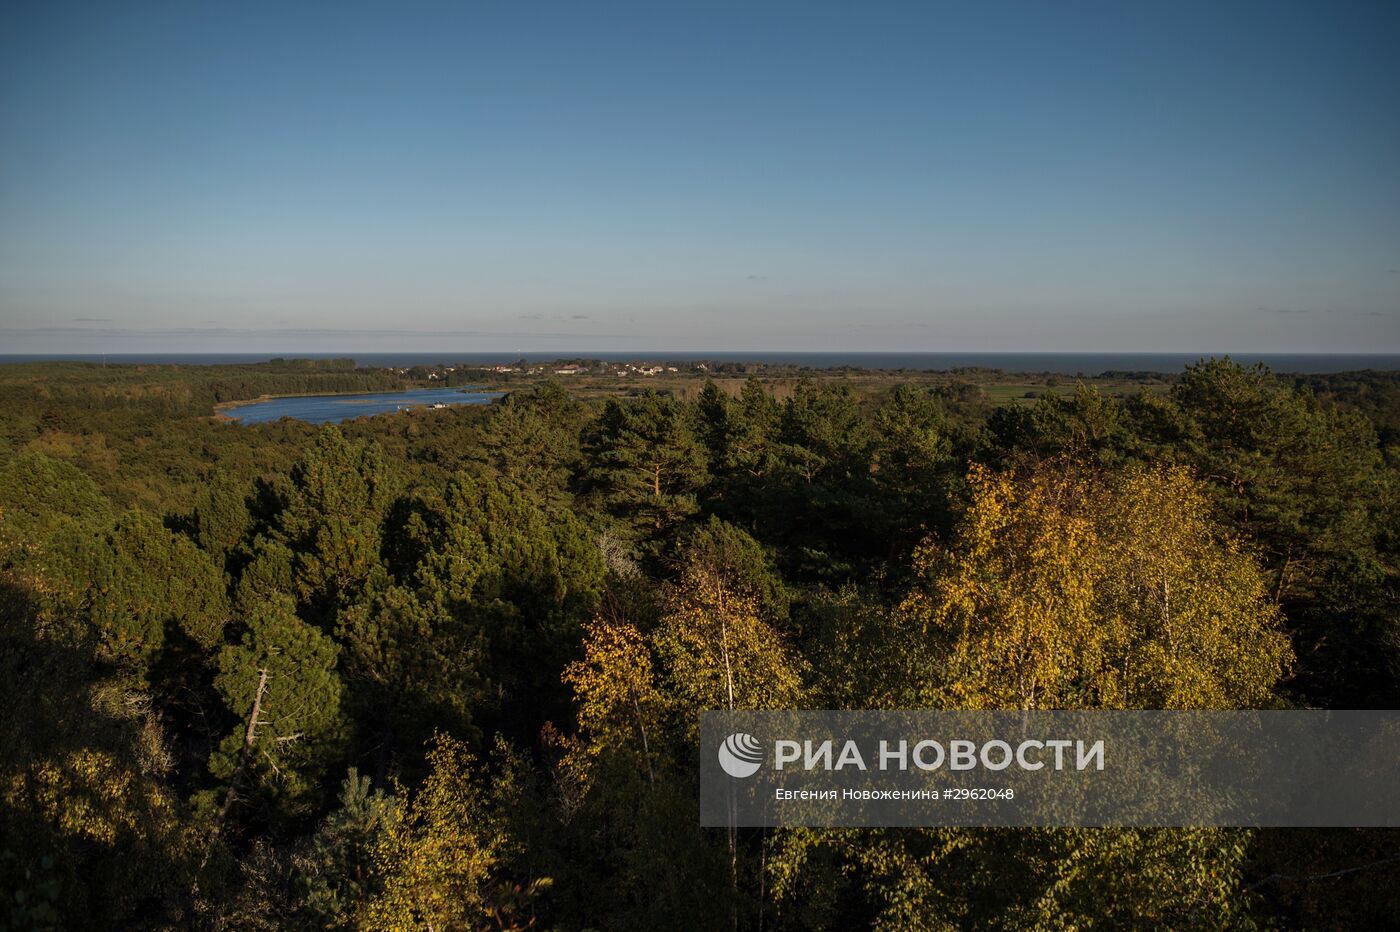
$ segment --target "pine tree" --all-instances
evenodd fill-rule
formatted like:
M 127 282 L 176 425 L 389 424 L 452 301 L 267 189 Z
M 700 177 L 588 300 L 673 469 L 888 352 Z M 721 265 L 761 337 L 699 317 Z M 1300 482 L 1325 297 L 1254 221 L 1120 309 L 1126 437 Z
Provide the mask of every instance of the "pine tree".
M 296 593 L 307 614 L 329 631 L 337 609 L 353 602 L 376 567 L 380 565 L 381 525 L 391 500 L 390 478 L 382 451 L 377 445 L 348 442 L 339 429 L 330 424 L 320 430 L 315 443 L 292 469 L 286 502 L 278 518 L 278 539 L 293 551 Z
M 255 788 L 275 798 L 293 798 L 314 788 L 340 736 L 341 683 L 335 671 L 339 648 L 331 639 L 297 617 L 291 600 L 284 596 L 257 605 L 246 621 L 247 629 L 239 644 L 226 647 L 219 654 L 214 685 L 239 724 L 209 760 L 213 774 L 228 783 L 223 811 L 235 800 Z
M 707 479 L 704 450 L 695 436 L 690 409 L 670 397 L 648 392 L 626 401 L 610 400 L 591 431 L 590 444 L 594 462 L 593 481 L 607 496 L 614 509 L 642 532 L 655 533 L 696 511 L 696 495 Z
M 156 517 L 134 511 L 123 515 L 91 550 L 89 609 L 91 621 L 111 655 L 129 664 L 142 675 L 154 655 L 165 644 L 170 628 L 179 632 L 207 651 L 219 646 L 229 614 L 223 575 L 209 557 L 187 538 L 169 532 Z

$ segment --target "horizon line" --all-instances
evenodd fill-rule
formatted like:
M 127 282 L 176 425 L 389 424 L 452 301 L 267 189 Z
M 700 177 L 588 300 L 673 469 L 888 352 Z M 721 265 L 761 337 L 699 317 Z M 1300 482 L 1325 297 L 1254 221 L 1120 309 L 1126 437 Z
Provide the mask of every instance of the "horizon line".
M 286 357 L 293 354 L 300 358 L 340 358 L 358 356 L 410 355 L 420 356 L 463 354 L 478 356 L 540 356 L 550 354 L 579 357 L 591 354 L 692 356 L 700 358 L 706 355 L 773 354 L 816 356 L 908 356 L 929 355 L 989 356 L 998 355 L 1039 356 L 1183 356 L 1222 357 L 1227 356 L 1400 357 L 1400 350 L 1338 350 L 1168 349 L 1152 350 L 1130 349 L 1053 350 L 993 349 L 874 349 L 828 350 L 774 348 L 766 349 L 597 349 L 566 348 L 490 350 L 464 348 L 449 350 L 388 349 L 361 350 L 275 349 L 209 351 L 195 350 L 52 351 L 0 353 L 0 359 L 70 357 L 184 356 L 189 357 L 263 356 Z

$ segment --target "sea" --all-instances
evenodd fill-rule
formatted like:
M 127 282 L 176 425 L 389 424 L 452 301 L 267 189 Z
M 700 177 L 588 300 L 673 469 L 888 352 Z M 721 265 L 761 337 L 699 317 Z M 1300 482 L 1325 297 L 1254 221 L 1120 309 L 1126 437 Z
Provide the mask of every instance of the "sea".
M 92 363 L 213 365 L 259 363 L 275 358 L 353 358 L 360 367 L 392 367 L 512 364 L 522 359 L 531 364 L 573 359 L 596 359 L 608 362 L 659 363 L 691 362 L 752 363 L 822 369 L 847 368 L 918 371 L 945 371 L 974 368 L 1011 372 L 1093 376 L 1108 372 L 1179 373 L 1185 366 L 1223 353 L 888 352 L 674 351 L 490 353 L 441 351 L 428 353 L 181 353 L 0 355 L 0 364 L 48 361 L 76 361 Z M 1243 364 L 1263 363 L 1275 372 L 1313 374 L 1368 370 L 1400 370 L 1400 354 L 1280 354 L 1234 353 L 1229 357 Z

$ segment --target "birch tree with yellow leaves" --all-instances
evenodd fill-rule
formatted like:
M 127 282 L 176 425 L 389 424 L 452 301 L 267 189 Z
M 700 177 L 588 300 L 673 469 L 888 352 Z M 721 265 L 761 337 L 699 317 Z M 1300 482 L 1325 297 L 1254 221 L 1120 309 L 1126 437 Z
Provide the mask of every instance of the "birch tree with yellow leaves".
M 408 801 L 396 804 L 371 858 L 382 882 L 382 891 L 370 901 L 359 927 L 380 932 L 486 928 L 495 910 L 490 881 L 505 842 L 499 823 L 489 816 L 487 795 L 479 784 L 477 760 L 461 741 L 438 734 L 427 757 L 431 770 L 421 789 Z M 409 794 L 401 787 L 401 798 Z
M 914 560 L 922 582 L 903 600 L 901 616 L 928 644 L 929 668 L 912 692 L 934 707 L 956 709 L 1258 708 L 1277 704 L 1274 689 L 1292 658 L 1262 571 L 1253 557 L 1214 524 L 1202 488 L 1186 469 L 1138 466 L 1111 474 L 1058 460 L 1018 473 L 972 469 L 970 505 L 950 542 L 925 541 Z M 1083 928 L 1094 924 L 1231 927 L 1245 920 L 1250 897 L 1240 889 L 1249 833 L 1217 829 L 1132 829 L 992 831 L 959 829 L 789 835 L 772 871 L 783 901 L 796 901 L 793 865 L 829 865 L 831 881 L 856 873 L 881 894 L 876 928 Z M 805 890 L 824 882 L 808 875 Z
M 973 500 L 950 547 L 927 541 L 916 554 L 916 569 L 925 580 L 901 606 L 933 644 L 941 666 L 924 686 L 928 701 L 937 707 L 980 709 L 1131 708 L 1250 708 L 1273 704 L 1273 688 L 1289 667 L 1290 651 L 1262 573 L 1253 558 L 1212 523 L 1203 490 L 1185 469 L 1135 467 L 1113 476 L 1096 476 L 1056 461 L 1019 476 L 974 468 L 969 478 Z
M 681 579 L 672 592 L 655 641 L 678 700 L 691 709 L 775 709 L 796 707 L 800 690 L 801 659 L 787 649 L 776 632 L 761 619 L 755 597 L 734 585 L 723 573 L 702 564 L 690 564 L 683 570 Z
M 594 758 L 604 750 L 622 751 L 632 748 L 642 764 L 649 783 L 655 785 L 655 773 L 651 745 L 656 739 L 664 709 L 664 699 L 656 686 L 651 653 L 641 633 L 633 625 L 599 620 L 587 625 L 584 643 L 585 657 L 567 666 L 562 679 L 575 691 L 579 729 L 590 738 L 582 747 L 587 758 Z

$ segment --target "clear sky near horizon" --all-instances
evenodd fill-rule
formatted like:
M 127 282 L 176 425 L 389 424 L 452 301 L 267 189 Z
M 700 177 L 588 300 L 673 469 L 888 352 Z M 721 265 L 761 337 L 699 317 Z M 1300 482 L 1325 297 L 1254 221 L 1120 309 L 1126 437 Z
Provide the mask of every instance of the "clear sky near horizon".
M 0 12 L 0 352 L 547 350 L 701 349 L 1400 352 L 1400 3 L 1138 3 L 69 3 L 16 0 Z

